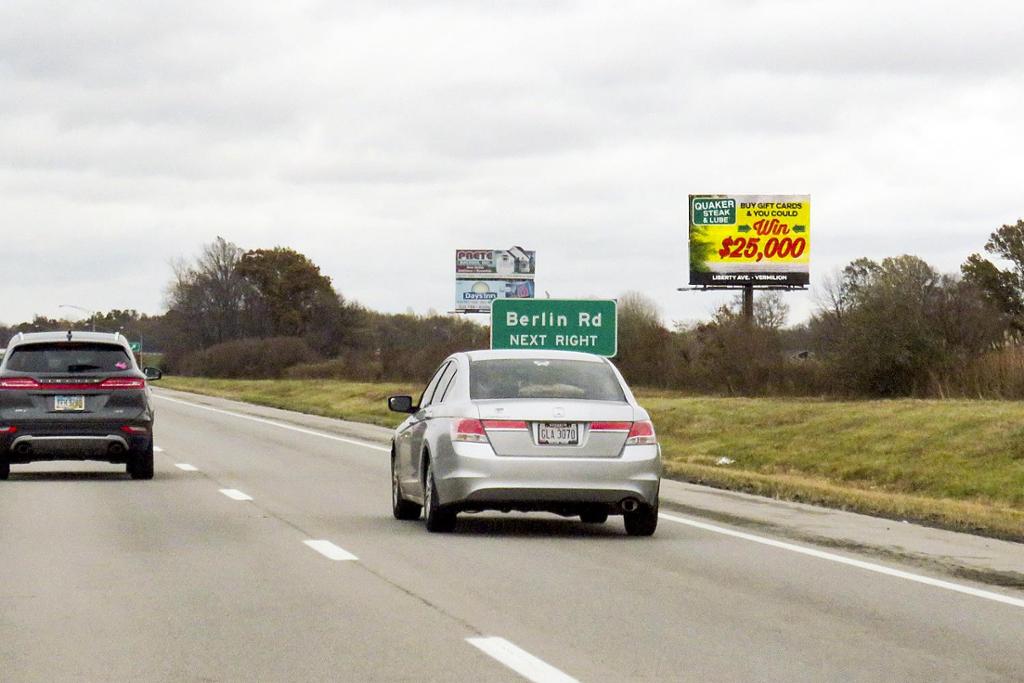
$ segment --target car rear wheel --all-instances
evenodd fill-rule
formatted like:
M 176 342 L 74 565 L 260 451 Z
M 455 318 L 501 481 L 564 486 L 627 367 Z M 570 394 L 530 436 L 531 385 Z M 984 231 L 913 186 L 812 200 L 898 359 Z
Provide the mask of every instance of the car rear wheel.
M 422 506 L 416 504 L 410 501 L 405 500 L 402 493 L 397 468 L 394 458 L 392 458 L 392 494 L 393 514 L 396 519 L 408 521 L 411 520 L 418 520 L 421 514 Z
M 624 523 L 627 534 L 631 536 L 650 536 L 655 533 L 658 523 L 658 505 L 656 501 L 655 505 L 641 504 L 636 511 L 624 513 Z
M 436 485 L 434 479 L 432 463 L 428 460 L 425 477 L 424 494 L 424 506 L 426 527 L 428 531 L 444 533 L 454 531 L 458 515 L 454 511 L 442 508 L 439 504 Z
M 142 451 L 131 456 L 127 464 L 127 471 L 130 477 L 135 480 L 151 480 L 154 476 L 154 458 L 153 443 L 151 439 L 148 446 Z
M 6 461 L 0 461 L 0 480 L 8 480 L 10 473 L 10 463 Z
M 582 522 L 589 524 L 602 524 L 608 521 L 609 514 L 606 509 L 592 508 L 594 509 L 587 509 L 580 513 L 580 518 Z

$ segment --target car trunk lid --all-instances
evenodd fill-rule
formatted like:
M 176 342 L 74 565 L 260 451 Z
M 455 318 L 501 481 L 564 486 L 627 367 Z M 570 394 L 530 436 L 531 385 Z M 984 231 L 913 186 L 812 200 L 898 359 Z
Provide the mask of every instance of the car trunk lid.
M 477 401 L 479 415 L 489 440 L 496 454 L 500 456 L 545 457 L 618 457 L 621 453 L 635 417 L 633 407 L 628 403 L 612 401 L 529 399 Z
M 145 409 L 144 387 L 146 382 L 130 371 L 112 376 L 79 375 L 31 373 L 7 374 L 0 381 L 3 385 L 0 394 L 0 416 L 6 419 L 37 419 L 58 418 L 68 420 L 87 419 L 101 415 L 120 419 L 134 417 Z

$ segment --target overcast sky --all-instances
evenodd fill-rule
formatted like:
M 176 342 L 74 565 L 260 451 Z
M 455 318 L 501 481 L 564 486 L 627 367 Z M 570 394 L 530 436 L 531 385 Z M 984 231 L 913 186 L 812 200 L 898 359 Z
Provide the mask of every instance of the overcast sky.
M 951 272 L 1000 225 L 1024 218 L 1024 6 L 1020 2 L 770 1 L 637 2 L 557 1 L 342 2 L 1 0 L 0 20 L 0 322 L 63 314 L 58 304 L 162 312 L 173 259 L 193 256 L 218 234 L 245 248 L 290 246 L 312 257 L 346 297 L 384 311 L 451 310 L 455 248 L 523 246 L 537 251 L 537 287 L 555 297 L 610 296 L 637 289 L 657 300 L 667 321 L 705 318 L 724 295 L 675 292 L 687 283 L 687 194 L 705 192 L 808 193 L 812 196 L 813 282 L 855 258 L 914 253 Z M 797 321 L 814 308 L 814 292 L 787 294 Z

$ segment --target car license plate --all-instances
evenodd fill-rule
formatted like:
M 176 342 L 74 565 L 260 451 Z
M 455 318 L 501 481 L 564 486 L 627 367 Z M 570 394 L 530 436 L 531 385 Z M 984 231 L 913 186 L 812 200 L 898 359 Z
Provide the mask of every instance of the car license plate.
M 571 423 L 542 423 L 538 425 L 538 443 L 541 445 L 579 445 L 579 425 Z
M 83 411 L 86 409 L 85 396 L 55 396 L 54 401 L 54 411 Z

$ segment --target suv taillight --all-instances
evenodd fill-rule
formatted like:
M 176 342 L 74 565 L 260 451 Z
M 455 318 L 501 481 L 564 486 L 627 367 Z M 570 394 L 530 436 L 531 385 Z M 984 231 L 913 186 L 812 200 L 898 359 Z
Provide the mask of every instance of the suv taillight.
M 125 425 L 120 428 L 123 432 L 130 434 L 144 434 L 148 432 L 148 429 L 144 427 L 129 425 Z
M 459 442 L 482 443 L 488 443 L 488 438 L 485 431 L 483 423 L 478 419 L 458 419 L 453 423 L 451 436 L 452 441 Z
M 654 445 L 658 443 L 652 421 L 647 420 L 634 422 L 626 441 L 626 445 Z
M 121 389 L 140 389 L 146 387 L 145 380 L 136 378 L 110 378 L 102 382 L 97 386 L 101 389 L 110 389 L 114 390 Z
M 15 390 L 22 390 L 39 389 L 43 387 L 35 380 L 31 378 L 16 377 L 14 378 L 10 378 L 0 379 L 0 389 Z

